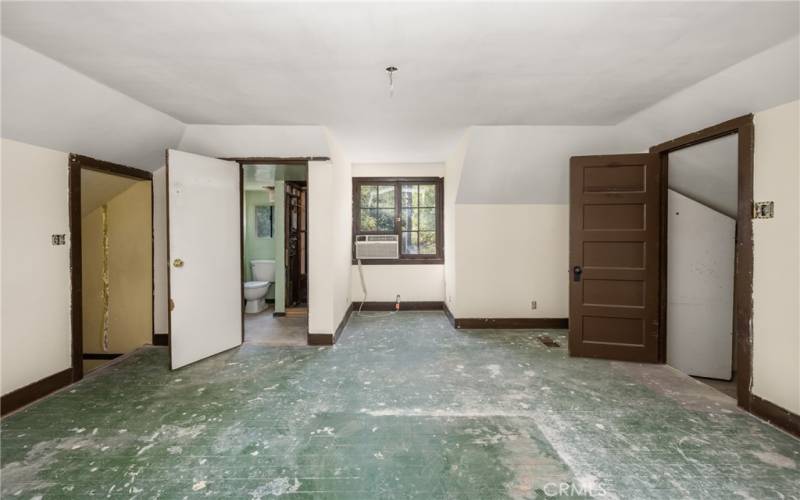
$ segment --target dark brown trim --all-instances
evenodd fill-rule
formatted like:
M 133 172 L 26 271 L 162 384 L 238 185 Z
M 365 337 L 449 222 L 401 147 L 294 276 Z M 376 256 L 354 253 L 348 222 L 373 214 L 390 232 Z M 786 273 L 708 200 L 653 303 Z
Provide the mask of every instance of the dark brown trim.
M 307 337 L 307 344 L 310 346 L 332 346 L 338 341 L 354 309 L 352 303 L 345 312 L 334 334 L 329 334 L 309 333 Z
M 228 161 L 235 161 L 242 165 L 262 164 L 283 165 L 307 165 L 308 162 L 313 161 L 330 161 L 330 157 L 247 157 L 232 157 L 228 158 L 219 158 Z
M 99 172 L 140 180 L 148 180 L 152 181 L 152 172 L 142 170 L 135 168 L 109 162 L 77 154 L 70 154 L 70 163 L 78 163 L 82 168 Z
M 443 302 L 442 306 L 445 314 L 452 327 L 455 328 L 456 325 L 454 316 L 448 307 L 446 303 Z
M 83 353 L 82 358 L 84 360 L 112 360 L 117 358 L 123 355 L 123 353 L 108 353 L 102 352 L 104 353 Z
M 239 172 L 239 187 L 238 191 L 239 197 L 239 214 L 240 218 L 239 227 L 240 236 L 239 240 L 240 246 L 240 298 L 241 320 L 241 343 L 245 343 L 245 299 L 244 294 L 245 272 L 245 240 L 244 215 L 245 205 L 244 176 L 244 164 L 239 162 L 238 166 Z
M 751 395 L 750 403 L 750 411 L 755 415 L 788 432 L 796 437 L 800 438 L 800 416 L 789 411 L 756 395 Z
M 83 376 L 83 327 L 82 274 L 82 225 L 81 202 L 81 171 L 85 169 L 128 178 L 147 181 L 151 182 L 151 255 L 154 255 L 153 194 L 153 184 L 151 172 L 100 160 L 77 154 L 70 154 L 68 166 L 68 206 L 70 237 L 71 316 L 71 330 L 72 344 L 71 348 L 72 376 L 72 381 L 80 380 Z M 155 284 L 155 261 L 151 260 L 151 278 L 154 288 Z M 151 309 L 151 325 L 154 325 L 155 305 L 153 302 Z
M 332 334 L 308 333 L 307 338 L 307 345 L 312 346 L 330 346 L 334 344 L 335 340 L 335 336 Z
M 169 335 L 168 333 L 166 334 L 154 334 L 153 339 L 153 345 L 156 346 L 168 346 L 169 344 Z
M 286 315 L 286 313 L 284 312 L 279 312 L 275 311 L 277 312 L 273 312 L 273 317 L 285 317 Z
M 667 270 L 668 266 L 666 248 L 668 237 L 666 200 L 667 196 L 669 167 L 668 154 L 677 150 L 730 135 L 738 134 L 738 196 L 734 290 L 734 303 L 735 313 L 734 330 L 737 379 L 737 401 L 739 406 L 746 410 L 751 411 L 753 397 L 751 393 L 752 379 L 752 331 L 753 301 L 752 297 L 753 255 L 752 222 L 754 131 L 752 114 L 747 114 L 652 147 L 650 152 L 660 154 L 661 198 L 661 233 L 660 252 L 662 257 L 659 264 L 660 284 L 660 294 L 659 361 L 666 362 L 667 324 Z
M 57 390 L 67 386 L 73 381 L 73 368 L 68 368 L 21 388 L 2 396 L 0 400 L 0 414 L 5 415 L 37 400 Z
M 335 332 L 333 340 L 334 344 L 338 341 L 349 320 L 352 313 L 354 309 L 353 304 L 351 304 L 346 311 Z
M 747 114 L 682 136 L 651 147 L 650 153 L 667 153 L 736 133 L 741 128 L 748 125 L 752 125 L 753 114 Z
M 443 310 L 444 304 L 440 301 L 400 301 L 400 311 L 420 311 Z M 395 302 L 386 301 L 382 302 L 378 301 L 372 301 L 370 302 L 364 302 L 362 307 L 361 302 L 353 302 L 352 308 L 356 310 L 360 309 L 364 311 L 391 311 L 395 310 Z
M 457 329 L 568 329 L 568 318 L 454 318 L 454 327 Z
M 401 198 L 400 185 L 404 183 L 434 184 L 436 192 L 436 255 L 402 255 L 397 259 L 365 259 L 361 261 L 361 265 L 439 265 L 444 264 L 444 246 L 445 242 L 444 217 L 444 177 L 352 177 L 352 264 L 357 265 L 358 261 L 355 257 L 355 239 L 358 234 L 396 234 L 400 239 L 402 231 L 399 221 L 401 206 Z M 359 227 L 360 201 L 360 186 L 365 185 L 389 185 L 396 186 L 395 193 L 395 208 L 397 218 L 393 233 L 360 231 Z

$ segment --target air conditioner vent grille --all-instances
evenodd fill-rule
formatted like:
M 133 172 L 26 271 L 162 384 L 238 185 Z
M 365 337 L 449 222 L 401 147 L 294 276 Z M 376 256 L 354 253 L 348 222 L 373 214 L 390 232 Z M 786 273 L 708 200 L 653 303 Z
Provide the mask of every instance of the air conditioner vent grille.
M 356 250 L 356 259 L 364 260 L 369 259 L 399 259 L 399 241 L 397 235 L 357 235 L 355 244 Z

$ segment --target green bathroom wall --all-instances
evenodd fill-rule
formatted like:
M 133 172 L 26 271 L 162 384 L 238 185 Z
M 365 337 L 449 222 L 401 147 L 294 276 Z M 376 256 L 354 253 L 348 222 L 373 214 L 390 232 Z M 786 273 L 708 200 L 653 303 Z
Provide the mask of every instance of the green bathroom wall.
M 250 267 L 250 261 L 256 259 L 267 259 L 271 260 L 275 258 L 275 239 L 272 237 L 257 237 L 255 223 L 255 214 L 256 206 L 270 206 L 274 204 L 269 201 L 269 196 L 267 190 L 255 190 L 251 191 L 245 191 L 245 221 L 244 268 L 245 280 L 250 281 L 253 279 Z M 274 298 L 274 287 L 271 287 L 267 297 Z
M 275 312 L 285 312 L 285 260 L 284 243 L 285 235 L 284 230 L 285 222 L 284 211 L 285 189 L 285 182 L 276 178 L 274 204 L 275 208 L 273 214 L 275 268 L 276 280 L 274 288 Z

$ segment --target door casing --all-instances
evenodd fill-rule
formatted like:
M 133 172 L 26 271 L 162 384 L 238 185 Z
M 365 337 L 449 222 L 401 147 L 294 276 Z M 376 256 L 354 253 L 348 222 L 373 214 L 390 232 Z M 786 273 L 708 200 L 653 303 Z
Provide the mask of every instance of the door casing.
M 85 169 L 112 175 L 150 182 L 151 186 L 150 206 L 151 210 L 151 275 L 153 290 L 151 313 L 151 342 L 156 345 L 154 322 L 155 310 L 154 293 L 155 281 L 154 238 L 153 181 L 151 172 L 75 154 L 70 154 L 68 166 L 68 206 L 70 241 L 71 314 L 71 347 L 72 383 L 83 378 L 83 336 L 82 253 L 81 172 Z
M 659 363 L 666 363 L 667 323 L 667 224 L 668 154 L 674 151 L 734 134 L 738 134 L 738 196 L 734 283 L 734 330 L 738 405 L 744 409 L 750 411 L 753 397 L 751 392 L 752 374 L 753 260 L 753 241 L 752 222 L 753 188 L 754 137 L 753 114 L 747 114 L 651 147 L 649 152 L 659 155 L 661 200 L 660 208 L 661 226 L 659 271 L 660 293 Z

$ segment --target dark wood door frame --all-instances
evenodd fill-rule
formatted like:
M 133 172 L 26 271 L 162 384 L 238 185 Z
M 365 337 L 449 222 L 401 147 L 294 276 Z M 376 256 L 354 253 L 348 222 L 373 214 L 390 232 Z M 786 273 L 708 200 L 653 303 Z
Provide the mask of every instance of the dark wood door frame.
M 669 153 L 695 145 L 738 133 L 738 204 L 736 221 L 737 225 L 735 253 L 734 298 L 734 329 L 737 382 L 737 403 L 744 409 L 750 411 L 753 399 L 751 391 L 752 377 L 753 255 L 752 221 L 753 189 L 754 139 L 753 114 L 748 114 L 677 138 L 650 148 L 650 152 L 659 155 L 660 161 L 661 191 L 660 209 L 661 221 L 660 264 L 659 268 L 660 282 L 660 315 L 659 360 L 666 363 L 667 323 L 667 197 L 669 165 L 668 160 Z
M 139 180 L 151 181 L 150 205 L 151 209 L 151 278 L 152 282 L 151 333 L 152 341 L 155 345 L 154 310 L 155 277 L 154 244 L 154 234 L 153 185 L 151 172 L 75 154 L 70 154 L 68 166 L 68 204 L 70 239 L 71 314 L 71 332 L 72 342 L 71 353 L 73 382 L 80 380 L 83 376 L 83 320 L 82 279 L 82 250 L 81 173 L 83 169 Z

